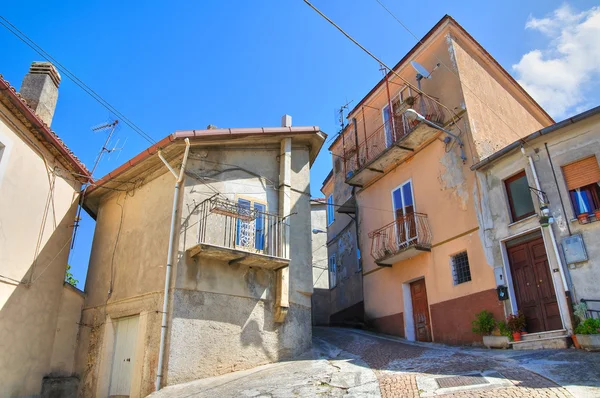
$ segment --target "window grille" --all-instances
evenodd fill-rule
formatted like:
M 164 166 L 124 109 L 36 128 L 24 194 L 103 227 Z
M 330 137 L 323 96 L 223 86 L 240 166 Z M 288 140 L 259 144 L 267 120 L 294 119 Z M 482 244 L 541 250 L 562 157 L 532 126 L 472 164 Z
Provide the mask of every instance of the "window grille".
M 454 286 L 465 282 L 471 281 L 471 276 L 469 263 L 468 259 L 467 252 L 465 251 L 452 256 L 452 268 L 453 272 Z

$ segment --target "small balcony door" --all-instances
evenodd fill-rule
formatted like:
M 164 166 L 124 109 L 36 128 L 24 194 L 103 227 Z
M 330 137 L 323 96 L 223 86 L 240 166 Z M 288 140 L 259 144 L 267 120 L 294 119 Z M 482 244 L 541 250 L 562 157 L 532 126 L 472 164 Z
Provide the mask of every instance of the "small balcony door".
M 394 140 L 394 133 L 393 135 L 394 128 L 392 114 L 389 104 L 384 106 L 382 110 L 382 114 L 385 134 L 386 148 L 389 148 L 393 144 Z
M 393 206 L 394 214 L 396 222 L 396 232 L 397 244 L 399 248 L 407 246 L 417 239 L 416 222 L 414 215 L 415 211 L 413 190 L 412 187 L 412 181 L 410 180 L 401 185 L 392 192 Z

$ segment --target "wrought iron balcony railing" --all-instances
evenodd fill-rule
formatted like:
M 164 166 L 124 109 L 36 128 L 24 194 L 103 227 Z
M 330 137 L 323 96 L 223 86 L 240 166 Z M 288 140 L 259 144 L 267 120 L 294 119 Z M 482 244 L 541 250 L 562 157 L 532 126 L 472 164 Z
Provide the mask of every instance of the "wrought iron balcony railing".
M 432 235 L 426 214 L 418 213 L 411 213 L 398 218 L 394 221 L 380 228 L 369 233 L 369 237 L 371 240 L 371 254 L 379 265 L 391 265 L 398 261 L 414 256 L 420 251 L 430 251 Z
M 241 201 L 237 203 L 227 200 L 212 198 L 206 200 L 199 205 L 199 212 L 198 243 L 207 244 L 241 251 L 286 259 L 290 259 L 287 247 L 284 243 L 286 237 L 289 233 L 289 226 L 286 219 L 278 215 L 261 211 L 265 205 L 252 204 L 248 201 Z
M 407 100 L 396 109 L 392 118 L 370 133 L 356 145 L 345 145 L 343 154 L 346 177 L 350 175 L 376 159 L 388 148 L 396 144 L 401 139 L 417 129 L 422 122 L 418 120 L 411 120 L 403 113 L 407 109 L 413 109 L 425 117 L 426 119 L 441 125 L 444 121 L 444 114 L 442 109 L 439 104 L 430 99 L 419 94 L 410 100 Z M 348 138 L 352 139 L 352 134 L 348 134 Z

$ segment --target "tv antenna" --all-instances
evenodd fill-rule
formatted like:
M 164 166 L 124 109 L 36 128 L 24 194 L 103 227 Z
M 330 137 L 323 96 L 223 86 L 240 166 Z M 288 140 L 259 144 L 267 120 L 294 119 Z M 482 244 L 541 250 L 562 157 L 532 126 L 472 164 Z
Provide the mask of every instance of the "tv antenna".
M 119 122 L 118 120 L 114 120 L 114 121 L 106 123 L 93 127 L 91 131 L 97 132 L 110 130 L 105 141 L 103 146 L 98 155 L 96 159 L 93 167 L 90 173 L 92 176 L 98 165 L 104 153 L 111 153 L 115 151 L 120 151 L 123 147 L 117 149 L 118 139 L 116 145 L 109 149 L 109 143 L 117 127 Z
M 87 189 L 93 180 L 93 175 L 104 153 L 111 153 L 115 151 L 120 151 L 124 147 L 117 148 L 118 141 L 112 148 L 109 148 L 109 143 L 118 125 L 119 121 L 115 119 L 115 120 L 92 127 L 92 131 L 96 132 L 109 130 L 107 137 L 95 161 L 92 169 L 90 172 L 90 176 L 92 176 L 82 191 L 79 200 L 79 205 L 73 228 L 73 232 L 71 244 L 71 250 L 74 248 L 78 229 L 81 218 L 81 213 Z
M 416 75 L 417 85 L 420 92 L 421 90 L 421 80 L 424 79 L 430 79 L 433 72 L 434 71 L 440 66 L 440 63 L 437 64 L 434 69 L 430 72 L 423 66 L 417 62 L 415 61 L 411 61 L 410 63 L 412 67 L 416 70 L 417 74 Z

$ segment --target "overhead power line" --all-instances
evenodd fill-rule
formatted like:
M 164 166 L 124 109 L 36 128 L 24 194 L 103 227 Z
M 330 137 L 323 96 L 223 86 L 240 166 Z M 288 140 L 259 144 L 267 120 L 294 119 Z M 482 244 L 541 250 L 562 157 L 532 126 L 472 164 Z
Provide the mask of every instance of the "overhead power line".
M 483 100 L 463 81 L 461 81 L 456 71 L 449 67 L 444 61 L 440 59 L 436 53 L 433 53 L 434 56 L 441 65 L 442 65 L 456 77 L 464 87 L 465 87 L 500 120 L 504 124 L 517 136 L 519 140 L 523 141 L 525 143 L 521 135 L 518 134 L 501 116 L 497 114 L 495 110 Z M 379 0 L 374 0 L 394 19 L 420 44 L 424 45 L 424 42 L 419 38 L 389 9 Z
M 114 114 L 121 120 L 130 127 L 133 131 L 151 144 L 157 143 L 152 137 L 130 119 L 118 110 L 68 69 L 25 34 L 4 17 L 0 15 L 0 25 L 4 26 L 7 30 L 45 59 L 53 64 L 63 74 L 106 109 Z
M 382 65 L 394 75 L 404 82 L 408 87 L 433 101 L 448 111 L 455 116 L 457 116 L 455 111 L 451 109 L 441 102 L 435 98 L 427 94 L 421 90 L 416 86 L 403 77 L 398 74 L 395 70 L 391 68 L 384 62 L 379 58 L 372 53 L 338 25 L 317 8 L 311 3 L 307 0 L 302 0 L 310 7 L 337 29 L 345 36 L 372 58 Z M 460 130 L 459 126 L 457 124 L 456 127 Z

